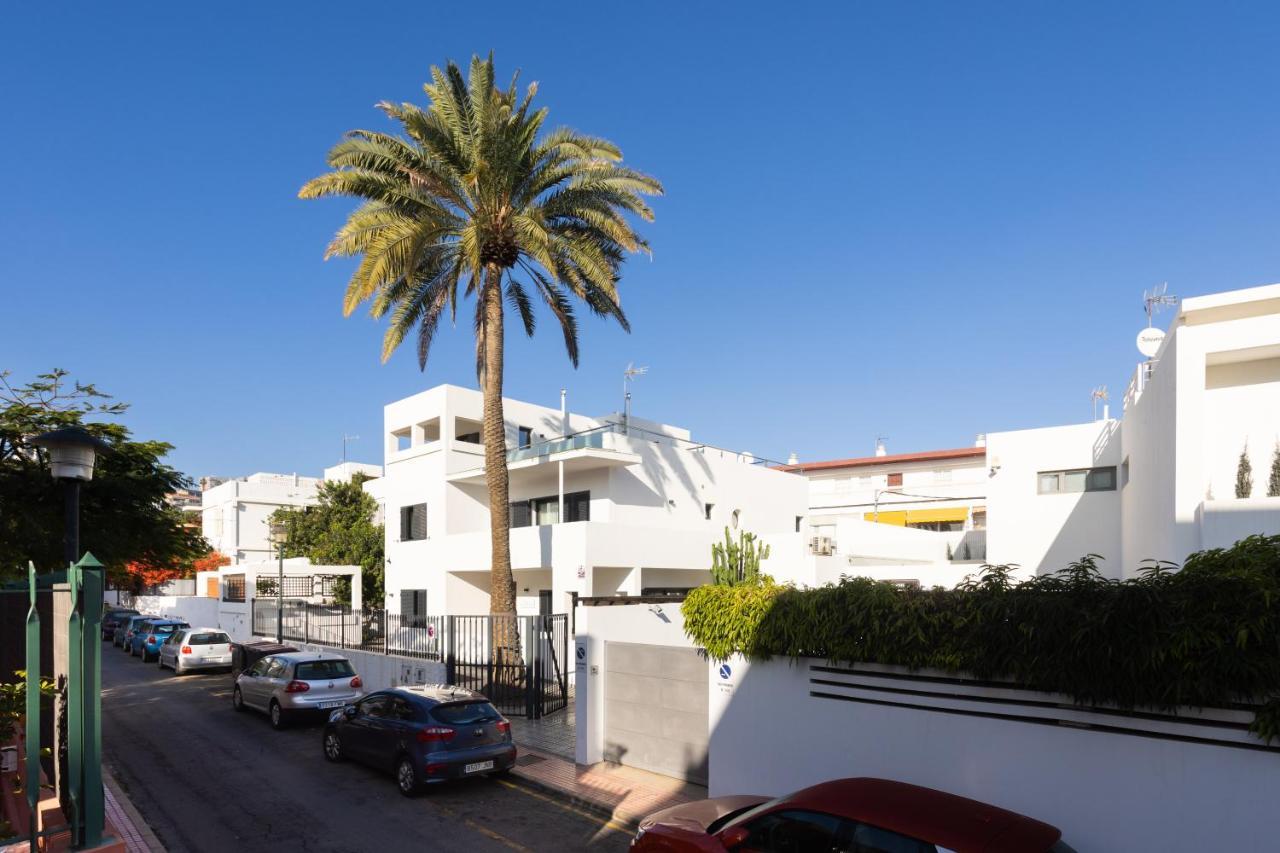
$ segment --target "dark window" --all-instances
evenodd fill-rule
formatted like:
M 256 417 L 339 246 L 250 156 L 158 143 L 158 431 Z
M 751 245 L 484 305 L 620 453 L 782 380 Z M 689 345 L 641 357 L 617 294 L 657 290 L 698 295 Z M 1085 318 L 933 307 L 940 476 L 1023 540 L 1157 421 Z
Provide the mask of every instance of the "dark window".
M 528 448 L 532 446 L 533 432 L 531 427 L 519 426 L 517 429 L 518 439 L 517 444 L 518 448 Z
M 1108 491 L 1115 491 L 1117 484 L 1115 465 L 1097 468 L 1039 472 L 1037 476 L 1037 493 L 1042 494 L 1051 494 Z
M 395 719 L 410 721 L 418 719 L 416 706 L 412 703 L 401 697 L 391 697 L 388 717 Z
M 231 602 L 245 602 L 245 577 L 242 573 L 238 575 L 228 575 L 224 576 L 222 585 L 223 591 L 223 600 Z
M 795 532 L 801 532 L 803 520 L 803 516 L 795 516 Z
M 265 675 L 269 678 L 279 678 L 283 676 L 286 666 L 286 661 L 282 659 L 278 659 L 272 658 L 266 670 Z
M 710 503 L 704 503 L 704 517 L 706 520 L 710 520 L 712 516 L 712 512 L 714 508 L 714 504 Z
M 272 658 L 263 658 L 256 662 L 250 670 L 250 674 L 257 676 L 263 676 L 268 667 L 272 662 Z
M 297 663 L 294 677 L 299 680 L 310 681 L 353 677 L 355 673 L 351 663 L 344 659 L 332 659 L 328 660 L 308 661 Z
M 427 538 L 427 507 L 425 503 L 400 507 L 400 541 L 412 541 L 423 540 Z
M 462 442 L 470 443 L 478 445 L 482 443 L 480 432 L 470 432 L 468 433 L 458 434 L 455 440 Z
M 191 635 L 187 642 L 192 645 L 208 645 L 226 643 L 231 642 L 227 634 L 219 632 L 211 633 L 196 633 Z
M 402 627 L 420 627 L 425 624 L 425 618 L 427 614 L 427 589 L 402 589 L 400 593 L 400 609 L 402 620 Z
M 489 702 L 467 702 L 458 703 L 441 704 L 432 709 L 432 716 L 441 723 L 456 725 L 470 725 L 478 723 L 497 721 L 501 716 Z
M 546 496 L 526 500 L 513 502 L 509 505 L 510 515 L 510 524 L 512 528 L 546 525 L 556 523 L 559 512 L 559 496 Z M 565 522 L 590 521 L 590 491 L 581 491 L 564 494 Z
M 937 849 L 933 844 L 867 824 L 858 824 L 853 829 L 851 843 L 847 849 L 854 853 L 936 853 Z
M 376 694 L 365 699 L 358 704 L 358 711 L 361 715 L 373 717 L 381 717 L 386 716 L 387 704 L 390 697 L 385 694 Z
M 768 813 L 749 823 L 746 827 L 750 833 L 743 849 L 784 853 L 818 853 L 822 851 L 838 851 L 846 849 L 841 843 L 842 836 L 847 837 L 849 826 L 839 818 L 820 813 L 797 810 L 788 810 Z M 865 848 L 869 852 L 877 848 Z
M 903 484 L 903 474 L 899 472 L 897 473 L 889 473 L 887 476 L 887 485 L 890 487 L 901 487 Z

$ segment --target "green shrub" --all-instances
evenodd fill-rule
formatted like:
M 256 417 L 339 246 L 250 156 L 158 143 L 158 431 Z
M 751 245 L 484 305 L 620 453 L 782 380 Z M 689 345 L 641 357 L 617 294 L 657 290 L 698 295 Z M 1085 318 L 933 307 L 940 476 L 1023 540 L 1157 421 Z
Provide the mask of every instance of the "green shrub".
M 981 679 L 1009 680 L 1032 689 L 1069 694 L 1077 703 L 1160 708 L 1222 706 L 1237 702 L 1261 704 L 1252 730 L 1267 739 L 1280 736 L 1280 536 L 1253 536 L 1231 547 L 1193 554 L 1179 572 L 1167 564 L 1152 564 L 1130 580 L 1103 579 L 1091 555 L 1056 573 L 1015 584 L 1008 567 L 990 566 L 955 589 L 908 589 L 864 578 L 848 578 L 820 588 L 705 586 L 691 592 L 683 605 L 686 634 L 716 660 L 738 653 L 755 659 L 817 657 L 839 664 L 874 663 L 962 672 Z

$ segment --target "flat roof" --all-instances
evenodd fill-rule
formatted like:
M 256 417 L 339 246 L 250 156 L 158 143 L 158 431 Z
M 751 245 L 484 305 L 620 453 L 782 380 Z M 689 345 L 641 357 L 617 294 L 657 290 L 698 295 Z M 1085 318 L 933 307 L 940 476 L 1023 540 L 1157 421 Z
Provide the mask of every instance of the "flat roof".
M 809 462 L 778 466 L 779 470 L 801 473 L 814 471 L 862 467 L 887 464 L 985 457 L 986 447 L 959 448 L 865 457 Z

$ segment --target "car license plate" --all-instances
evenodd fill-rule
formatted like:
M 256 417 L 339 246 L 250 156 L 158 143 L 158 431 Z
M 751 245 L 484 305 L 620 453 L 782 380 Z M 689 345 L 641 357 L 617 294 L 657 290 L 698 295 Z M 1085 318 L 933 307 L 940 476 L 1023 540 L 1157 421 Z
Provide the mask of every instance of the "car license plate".
M 327 702 L 322 702 L 318 704 L 318 708 L 325 709 L 338 708 L 343 706 L 345 702 L 339 701 L 329 701 Z
M 487 761 L 464 765 L 464 773 L 470 773 L 479 772 L 487 770 L 492 770 L 494 767 L 494 761 L 491 760 Z

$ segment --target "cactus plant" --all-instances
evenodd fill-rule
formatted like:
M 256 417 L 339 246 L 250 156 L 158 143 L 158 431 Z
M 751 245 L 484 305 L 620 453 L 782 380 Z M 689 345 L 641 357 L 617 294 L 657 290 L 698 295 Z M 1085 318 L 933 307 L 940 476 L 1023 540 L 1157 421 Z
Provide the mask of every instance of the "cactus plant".
M 728 527 L 726 527 L 724 544 L 714 543 L 712 547 L 713 564 L 711 570 L 713 584 L 726 586 L 759 585 L 765 577 L 760 574 L 760 563 L 769 557 L 770 549 L 767 544 L 757 544 L 759 538 L 751 533 L 739 532 L 738 541 L 734 541 Z

